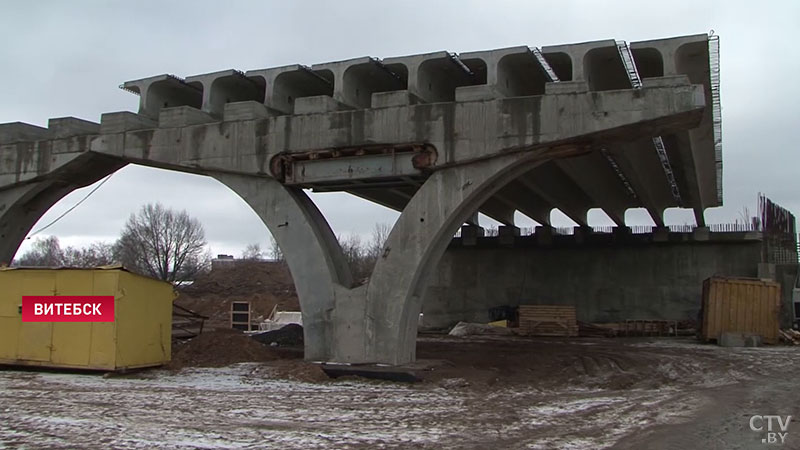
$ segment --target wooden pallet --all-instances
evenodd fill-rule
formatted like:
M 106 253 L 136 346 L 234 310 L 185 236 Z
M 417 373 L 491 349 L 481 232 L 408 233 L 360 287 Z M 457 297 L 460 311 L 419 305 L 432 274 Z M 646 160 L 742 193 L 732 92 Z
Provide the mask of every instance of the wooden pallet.
M 519 327 L 521 334 L 535 336 L 563 336 L 570 337 L 579 335 L 579 329 L 576 318 L 575 306 L 541 305 L 521 305 L 519 308 Z

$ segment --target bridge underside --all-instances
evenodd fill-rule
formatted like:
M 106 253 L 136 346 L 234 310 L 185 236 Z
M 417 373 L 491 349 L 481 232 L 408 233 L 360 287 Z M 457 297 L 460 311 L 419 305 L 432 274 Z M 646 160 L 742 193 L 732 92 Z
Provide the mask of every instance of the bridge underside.
M 0 125 L 0 261 L 8 262 L 36 220 L 63 195 L 132 163 L 208 175 L 229 186 L 258 213 L 282 249 L 296 283 L 304 318 L 307 359 L 357 363 L 406 363 L 414 360 L 417 319 L 427 281 L 455 232 L 481 212 L 513 229 L 516 212 L 549 226 L 551 211 L 556 208 L 584 227 L 589 209 L 600 208 L 617 224 L 624 227 L 627 208 L 645 208 L 658 226 L 663 226 L 663 210 L 672 207 L 692 208 L 701 227 L 704 209 L 721 204 L 721 169 L 716 42 L 704 34 L 628 44 L 612 40 L 541 48 L 518 47 L 457 55 L 445 52 L 384 59 L 363 58 L 311 66 L 292 66 L 243 72 L 231 70 L 181 79 L 165 75 L 125 83 L 122 87 L 141 96 L 139 112 L 103 113 L 100 125 L 74 118 L 52 119 L 47 129 L 19 123 Z M 402 212 L 367 283 L 356 286 L 329 224 L 302 189 L 345 191 Z

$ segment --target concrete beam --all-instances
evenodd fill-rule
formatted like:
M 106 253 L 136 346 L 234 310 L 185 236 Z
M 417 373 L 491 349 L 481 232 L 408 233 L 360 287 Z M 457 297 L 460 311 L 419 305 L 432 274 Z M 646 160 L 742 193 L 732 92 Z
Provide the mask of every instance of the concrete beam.
M 265 88 L 264 104 L 270 109 L 282 114 L 295 114 L 295 100 L 306 97 L 327 96 L 332 98 L 334 82 L 333 75 L 330 71 L 315 71 L 306 66 L 296 64 L 282 67 L 247 71 L 244 75 L 251 79 L 260 79 Z
M 554 162 L 572 182 L 581 189 L 586 196 L 591 199 L 593 205 L 600 208 L 619 226 L 625 226 L 625 211 L 629 208 L 637 207 L 638 203 L 625 188 L 623 184 L 600 152 L 593 152 L 583 156 L 558 160 Z
M 136 130 L 158 128 L 158 122 L 147 117 L 127 111 L 120 112 L 106 113 L 101 115 L 100 133 L 105 134 L 122 133 Z
M 99 134 L 100 132 L 100 124 L 73 117 L 63 117 L 61 118 L 51 118 L 48 122 L 48 128 L 51 132 L 52 138 L 59 139 L 67 138 L 77 136 Z
M 652 140 L 646 139 L 627 143 L 619 143 L 607 149 L 632 186 L 640 202 L 648 211 L 657 227 L 664 227 L 663 213 L 666 209 L 676 205 L 657 155 L 653 149 Z
M 396 71 L 382 63 L 379 59 L 370 57 L 362 57 L 343 61 L 312 65 L 312 70 L 316 72 L 326 72 L 332 74 L 333 81 L 333 98 L 339 102 L 357 109 L 371 108 L 372 95 L 377 92 L 382 92 L 402 90 L 407 90 L 407 73 Z
M 203 102 L 203 90 L 189 85 L 179 78 L 172 75 L 165 74 L 126 82 L 121 87 L 125 90 L 139 95 L 140 101 L 138 113 L 153 119 L 158 119 L 161 109 L 185 106 L 201 109 Z
M 550 225 L 550 215 L 554 207 L 536 193 L 515 179 L 499 190 L 495 196 L 509 205 L 513 205 L 519 212 L 541 224 L 546 225 Z
M 485 215 L 499 222 L 504 225 L 514 226 L 514 214 L 516 210 L 514 207 L 509 205 L 495 197 L 490 197 L 480 206 L 479 211 Z
M 230 103 L 250 101 L 264 102 L 266 86 L 248 77 L 242 72 L 231 69 L 217 72 L 193 76 L 186 78 L 185 83 L 202 91 L 202 111 L 218 118 L 222 118 L 226 104 Z
M 49 139 L 53 138 L 49 129 L 41 127 L 21 122 L 13 122 L 0 124 L 0 145 L 11 144 L 19 142 L 26 142 Z
M 551 162 L 538 167 L 519 179 L 519 182 L 535 192 L 564 213 L 580 226 L 588 226 L 587 217 L 588 210 L 593 207 L 593 202 L 555 163 Z

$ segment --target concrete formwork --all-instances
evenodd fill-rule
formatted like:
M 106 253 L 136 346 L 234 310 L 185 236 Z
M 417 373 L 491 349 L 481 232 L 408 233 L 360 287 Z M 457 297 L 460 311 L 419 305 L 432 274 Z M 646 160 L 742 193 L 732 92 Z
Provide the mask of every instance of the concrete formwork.
M 714 160 L 714 134 L 709 121 L 712 84 L 697 75 L 709 72 L 708 36 L 700 35 L 630 45 L 641 56 L 645 84 L 633 89 L 618 42 L 604 41 L 539 49 L 519 47 L 457 55 L 445 52 L 385 59 L 365 58 L 307 66 L 300 65 L 243 72 L 228 70 L 181 79 L 168 74 L 124 83 L 124 88 L 140 95 L 140 111 L 103 114 L 100 125 L 74 119 L 52 122 L 46 130 L 20 124 L 0 125 L 0 261 L 9 261 L 35 220 L 64 194 L 131 163 L 209 175 L 229 186 L 257 212 L 282 247 L 297 285 L 304 318 L 308 358 L 346 362 L 406 363 L 413 360 L 417 318 L 428 278 L 456 230 L 479 210 L 502 221 L 513 235 L 515 210 L 548 224 L 550 211 L 557 207 L 584 226 L 589 208 L 601 207 L 619 224 L 627 207 L 646 207 L 658 219 L 666 207 L 681 206 L 702 210 L 720 203 L 706 195 L 722 182 L 708 162 Z M 355 286 L 330 227 L 302 189 L 347 191 L 402 211 L 367 285 Z M 687 157 L 676 169 L 679 188 L 687 193 L 681 205 L 665 193 L 662 162 L 642 156 L 654 149 L 636 145 L 656 136 L 678 136 L 669 142 L 668 153 Z M 694 51 L 705 45 L 705 60 Z

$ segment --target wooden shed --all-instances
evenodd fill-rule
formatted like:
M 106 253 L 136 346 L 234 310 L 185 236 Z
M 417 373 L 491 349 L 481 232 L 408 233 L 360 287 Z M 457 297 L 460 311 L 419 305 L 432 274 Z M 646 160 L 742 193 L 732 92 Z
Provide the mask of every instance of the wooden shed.
M 701 338 L 706 341 L 719 339 L 721 333 L 730 332 L 760 335 L 765 343 L 776 344 L 778 340 L 780 301 L 781 292 L 780 285 L 775 282 L 750 278 L 735 278 L 713 277 L 704 281 L 701 315 Z

